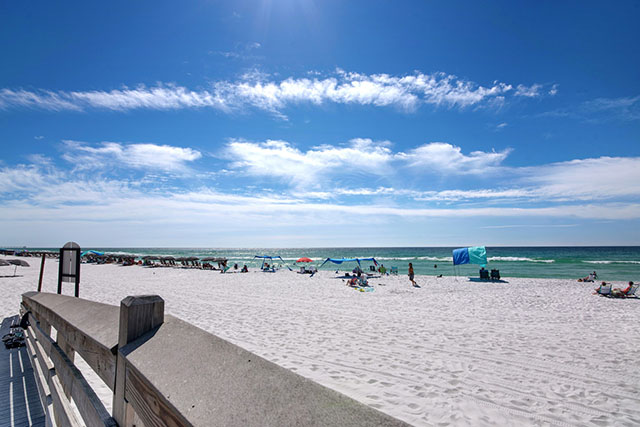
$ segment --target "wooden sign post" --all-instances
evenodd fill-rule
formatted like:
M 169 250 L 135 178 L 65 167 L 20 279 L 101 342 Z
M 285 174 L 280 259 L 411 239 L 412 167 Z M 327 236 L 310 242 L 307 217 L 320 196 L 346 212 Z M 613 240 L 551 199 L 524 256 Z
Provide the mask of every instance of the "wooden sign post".
M 37 292 L 41 292 L 42 288 L 43 274 L 44 273 L 45 259 L 46 255 L 43 253 L 42 255 L 40 272 L 38 286 Z
M 60 250 L 59 272 L 57 293 L 62 294 L 62 282 L 75 282 L 75 297 L 79 297 L 80 269 L 80 254 L 81 250 L 79 245 L 74 242 L 67 242 Z

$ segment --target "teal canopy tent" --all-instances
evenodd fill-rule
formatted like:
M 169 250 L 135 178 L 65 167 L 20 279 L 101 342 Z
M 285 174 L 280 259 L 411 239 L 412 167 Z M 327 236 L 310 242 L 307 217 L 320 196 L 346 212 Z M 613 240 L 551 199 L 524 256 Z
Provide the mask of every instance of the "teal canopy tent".
M 102 252 L 97 251 L 93 250 L 88 250 L 81 253 L 82 258 L 88 254 L 90 254 L 100 256 L 104 256 L 104 253 Z
M 360 267 L 360 261 L 371 261 L 375 264 L 373 265 L 378 265 L 377 261 L 372 257 L 368 258 L 355 258 L 345 259 L 347 258 L 336 259 L 328 258 L 322 263 L 320 267 L 322 267 L 325 263 L 330 262 L 334 263 L 335 264 L 341 264 L 345 262 L 357 262 Z
M 455 249 L 453 251 L 453 265 L 469 264 L 467 263 L 482 265 L 480 266 L 485 267 L 487 263 L 487 259 L 486 250 L 484 246 L 480 246 L 476 247 L 470 247 Z
M 286 263 L 280 256 L 273 256 L 263 255 L 261 256 L 257 255 L 253 257 L 255 258 L 253 259 L 262 259 L 262 264 L 261 269 L 264 270 L 264 265 L 266 260 L 273 261 L 274 259 L 278 259 L 282 261 L 285 266 L 291 271 L 291 269 Z

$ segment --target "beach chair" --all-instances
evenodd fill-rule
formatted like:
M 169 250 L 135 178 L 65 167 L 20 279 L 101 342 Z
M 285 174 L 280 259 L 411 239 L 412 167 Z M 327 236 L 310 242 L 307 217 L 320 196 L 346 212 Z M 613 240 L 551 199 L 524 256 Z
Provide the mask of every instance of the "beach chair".
M 611 294 L 612 286 L 609 282 L 609 284 L 601 284 L 599 288 L 597 290 L 596 288 L 596 293 L 602 296 L 610 296 Z
M 630 286 L 628 291 L 624 293 L 624 290 L 618 289 L 614 289 L 612 290 L 610 295 L 609 296 L 617 298 L 637 298 L 636 293 L 639 285 L 638 284 L 634 284 Z
M 479 275 L 480 273 L 480 279 L 483 280 L 488 280 L 490 279 L 489 272 L 488 270 L 480 270 Z
M 391 269 L 391 274 L 396 275 L 398 275 L 398 267 L 396 267 L 392 266 Z
M 638 296 L 636 293 L 640 285 L 640 284 L 633 284 L 630 289 L 625 295 L 626 298 L 638 298 Z
M 500 275 L 499 270 L 493 269 L 492 269 L 490 273 L 491 280 L 500 280 Z

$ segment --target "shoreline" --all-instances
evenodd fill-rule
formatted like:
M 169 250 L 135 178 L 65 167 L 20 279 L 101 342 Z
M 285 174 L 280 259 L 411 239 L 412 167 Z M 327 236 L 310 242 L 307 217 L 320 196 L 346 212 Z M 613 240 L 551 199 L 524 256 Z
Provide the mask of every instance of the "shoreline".
M 591 295 L 596 284 L 563 279 L 502 278 L 509 283 L 471 282 L 466 278 L 415 276 L 422 288 L 412 288 L 406 274 L 369 279 L 375 292 L 356 292 L 330 271 L 321 271 L 312 277 L 285 270 L 272 273 L 223 274 L 206 270 L 82 264 L 80 297 L 116 305 L 127 295 L 158 294 L 164 299 L 167 312 L 297 373 L 409 423 L 422 426 L 446 423 L 453 425 L 478 425 L 603 424 L 630 425 L 640 423 L 640 371 L 633 365 L 640 343 L 637 321 L 640 314 L 640 300 L 614 300 Z M 4 317 L 17 312 L 21 293 L 37 289 L 39 262 L 17 270 L 22 277 L 0 279 L 5 294 L 1 308 Z M 55 293 L 57 282 L 57 261 L 47 259 L 42 290 Z M 62 293 L 72 296 L 74 284 L 64 284 Z

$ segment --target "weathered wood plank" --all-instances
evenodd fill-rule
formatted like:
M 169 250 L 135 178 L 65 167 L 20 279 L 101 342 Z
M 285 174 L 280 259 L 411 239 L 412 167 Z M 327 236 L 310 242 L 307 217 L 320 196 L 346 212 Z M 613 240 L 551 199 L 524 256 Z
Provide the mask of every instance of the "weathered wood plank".
M 132 367 L 127 364 L 126 374 L 125 397 L 142 421 L 145 426 L 190 426 L 191 424 L 181 416 L 179 411 L 167 402 L 168 401 L 158 394 L 154 386 L 144 379 L 143 376 Z
M 32 333 L 29 333 L 26 343 L 26 345 L 29 357 L 34 370 L 34 376 L 41 402 L 44 407 L 48 406 L 51 402 L 50 391 L 48 385 L 48 376 L 50 371 L 43 372 L 40 363 L 40 358 L 37 353 L 36 348 L 37 344 L 34 339 Z
M 118 344 L 120 349 L 144 334 L 162 324 L 164 317 L 164 300 L 156 295 L 144 295 L 142 296 L 130 296 L 122 300 L 120 307 L 119 330 L 119 340 Z M 132 421 L 130 417 L 132 411 L 125 396 L 126 368 L 125 355 L 118 351 L 117 358 L 117 365 L 116 380 L 113 401 L 113 416 L 119 424 L 125 426 L 129 425 Z
M 86 425 L 95 426 L 115 426 L 116 424 L 94 391 L 87 382 L 80 371 L 77 369 L 58 345 L 54 343 L 52 347 L 51 357 L 55 367 L 55 372 L 61 383 L 66 394 L 68 393 L 71 397 L 76 405 L 81 416 Z
M 24 293 L 23 298 L 23 304 L 35 315 L 42 325 L 49 324 L 57 330 L 58 338 L 67 348 L 71 348 L 78 352 L 88 364 L 113 391 L 115 383 L 115 368 L 116 362 L 115 349 L 117 344 L 119 311 L 118 307 L 61 295 L 42 293 Z
M 57 425 L 67 427 L 78 427 L 83 426 L 75 416 L 74 412 L 69 402 L 64 395 L 64 391 L 57 376 L 53 375 L 49 380 L 49 387 L 51 392 L 54 416 Z
M 39 328 L 36 322 L 32 322 L 28 329 L 28 339 L 31 340 L 38 364 L 47 383 L 51 375 L 53 375 L 53 363 L 49 360 L 48 351 L 44 348 L 43 343 L 46 345 L 48 342 L 45 336 Z M 50 346 L 46 347 L 50 349 Z
M 96 426 L 101 425 L 112 426 L 116 424 L 94 391 L 89 385 L 84 377 L 81 373 L 75 366 L 58 344 L 53 341 L 51 337 L 45 335 L 39 328 L 38 324 L 34 323 L 38 336 L 38 342 L 44 343 L 49 349 L 48 353 L 40 355 L 44 360 L 48 355 L 50 360 L 47 365 L 52 364 L 54 369 L 49 369 L 49 378 L 55 373 L 67 399 L 72 397 L 83 419 L 87 425 Z M 28 329 L 32 329 L 34 324 Z
M 63 350 L 66 355 L 70 360 L 72 363 L 74 360 L 74 356 L 75 352 L 73 348 L 67 341 L 64 334 L 58 334 L 57 339 L 57 343 L 59 347 Z

